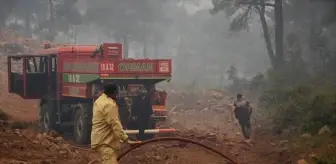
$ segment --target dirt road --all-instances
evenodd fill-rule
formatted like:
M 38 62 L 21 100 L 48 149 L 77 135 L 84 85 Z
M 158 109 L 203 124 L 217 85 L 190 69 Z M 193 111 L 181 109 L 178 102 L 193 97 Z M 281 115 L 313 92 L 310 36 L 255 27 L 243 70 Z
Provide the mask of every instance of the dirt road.
M 177 112 L 170 117 L 175 118 L 163 126 L 175 127 L 181 131 L 172 135 L 199 141 L 217 149 L 241 163 L 257 164 L 264 163 L 272 163 L 277 164 L 281 160 L 288 160 L 283 151 L 274 149 L 270 144 L 270 141 L 255 139 L 252 145 L 245 144 L 237 128 L 226 121 L 226 113 L 218 114 L 214 117 L 215 114 L 210 111 L 195 111 L 188 115 L 188 120 L 184 119 L 180 120 L 184 114 Z M 69 145 L 68 142 L 56 137 L 52 137 L 46 141 L 40 137 L 42 135 L 31 129 L 26 130 L 4 130 L 0 132 L 0 155 L 1 163 L 7 163 L 3 161 L 11 161 L 31 163 L 87 163 L 91 160 L 98 159 L 97 154 L 91 151 L 76 148 Z M 127 155 L 120 163 L 127 164 L 221 164 L 226 164 L 226 160 L 200 147 L 189 144 L 178 142 L 162 142 L 160 143 L 155 143 L 142 147 Z M 14 105 L 13 109 L 17 110 L 21 109 Z M 22 110 L 15 113 L 25 113 Z M 16 119 L 22 115 L 16 115 Z
M 52 135 L 47 135 L 39 134 L 29 129 L 27 130 L 6 130 L 0 132 L 0 163 L 38 163 L 55 164 L 68 163 L 73 164 L 78 163 L 87 163 L 92 160 L 99 159 L 97 154 L 89 149 L 81 147 L 79 148 L 73 146 L 59 137 L 52 137 Z M 180 142 L 162 142 L 160 143 L 154 143 L 140 148 L 132 152 L 123 158 L 120 162 L 122 164 L 204 164 L 225 164 L 228 162 L 217 155 L 200 147 Z M 184 132 L 178 136 L 199 141 L 219 150 L 237 161 L 241 164 L 246 163 L 252 164 L 267 163 L 273 163 L 275 164 L 279 162 L 276 157 L 278 157 L 277 152 L 269 152 L 269 146 L 261 152 L 260 145 L 252 147 L 242 142 L 229 140 L 222 140 L 216 139 L 216 136 L 206 135 L 196 135 L 196 132 Z

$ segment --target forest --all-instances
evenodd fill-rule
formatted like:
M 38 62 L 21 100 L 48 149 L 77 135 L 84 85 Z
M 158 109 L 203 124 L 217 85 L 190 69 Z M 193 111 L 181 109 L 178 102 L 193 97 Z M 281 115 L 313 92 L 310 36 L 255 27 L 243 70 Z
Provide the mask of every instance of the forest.
M 130 50 L 128 56 L 136 58 L 172 58 L 174 62 L 174 76 L 172 82 L 175 87 L 183 88 L 187 86 L 195 90 L 206 88 L 229 92 L 233 94 L 241 92 L 254 98 L 253 103 L 257 106 L 261 119 L 272 126 L 272 132 L 277 135 L 288 132 L 301 134 L 308 133 L 312 135 L 317 134 L 322 127 L 327 127 L 336 133 L 336 55 L 336 1 L 328 0 L 196 0 L 97 0 L 32 0 L 28 1 L 20 0 L 0 0 L 0 29 L 12 29 L 27 37 L 34 37 L 55 42 L 88 43 L 100 43 L 106 41 L 114 41 L 126 43 Z

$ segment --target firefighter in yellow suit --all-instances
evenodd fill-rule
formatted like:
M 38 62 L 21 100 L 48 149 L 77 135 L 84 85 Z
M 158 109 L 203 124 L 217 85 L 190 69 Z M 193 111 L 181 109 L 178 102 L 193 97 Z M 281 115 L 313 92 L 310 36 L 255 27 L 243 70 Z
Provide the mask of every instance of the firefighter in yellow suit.
M 91 148 L 99 152 L 101 156 L 102 164 L 117 164 L 117 156 L 120 149 L 120 141 L 125 143 L 132 144 L 130 145 L 140 143 L 138 142 L 129 140 L 127 134 L 124 132 L 119 118 L 118 107 L 115 100 L 117 96 L 118 90 L 116 85 L 112 84 L 107 84 L 104 88 L 104 93 L 95 101 L 93 109 L 92 127 L 91 140 Z

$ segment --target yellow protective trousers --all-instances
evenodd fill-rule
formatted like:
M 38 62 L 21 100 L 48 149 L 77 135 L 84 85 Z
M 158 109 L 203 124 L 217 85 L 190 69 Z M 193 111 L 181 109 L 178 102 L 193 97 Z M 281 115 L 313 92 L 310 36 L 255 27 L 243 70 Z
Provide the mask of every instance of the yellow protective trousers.
M 102 163 L 103 164 L 118 164 L 117 159 L 117 154 L 113 149 L 113 148 L 107 145 L 102 145 L 97 148 L 97 150 L 100 154 L 101 159 Z

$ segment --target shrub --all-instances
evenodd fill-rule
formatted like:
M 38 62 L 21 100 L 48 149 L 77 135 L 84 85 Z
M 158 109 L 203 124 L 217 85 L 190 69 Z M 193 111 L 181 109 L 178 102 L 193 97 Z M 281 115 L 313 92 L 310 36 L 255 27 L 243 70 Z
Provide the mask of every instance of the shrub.
M 304 132 L 316 133 L 322 126 L 327 125 L 331 127 L 336 127 L 336 86 L 308 86 L 300 85 L 302 86 L 290 87 L 291 86 L 273 88 L 266 91 L 261 95 L 260 100 L 260 105 L 266 109 L 268 114 L 273 121 L 276 127 L 281 129 L 293 127 L 298 127 Z
M 322 157 L 313 157 L 313 160 L 315 164 L 336 164 L 336 156 L 326 156 Z

